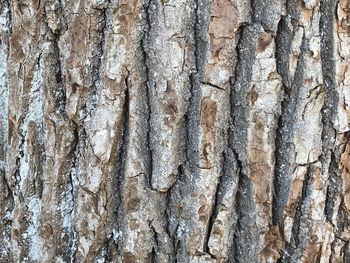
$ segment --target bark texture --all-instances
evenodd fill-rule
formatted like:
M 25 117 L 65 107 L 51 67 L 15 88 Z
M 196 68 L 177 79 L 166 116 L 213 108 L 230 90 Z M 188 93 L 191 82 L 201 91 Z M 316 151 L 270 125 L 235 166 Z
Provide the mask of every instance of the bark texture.
M 0 262 L 159 262 L 246 262 L 279 263 L 350 262 L 350 0 L 1 0 L 0 8 Z

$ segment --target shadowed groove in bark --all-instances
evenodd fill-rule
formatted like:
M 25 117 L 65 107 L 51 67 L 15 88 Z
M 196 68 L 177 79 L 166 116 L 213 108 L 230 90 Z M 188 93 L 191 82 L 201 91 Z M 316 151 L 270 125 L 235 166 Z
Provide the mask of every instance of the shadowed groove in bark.
M 209 244 L 208 244 L 210 236 L 212 232 L 213 226 L 218 213 L 218 208 L 219 202 L 222 197 L 221 197 L 224 186 L 224 183 L 225 171 L 223 168 L 223 170 L 218 180 L 218 181 L 215 192 L 213 207 L 209 215 L 208 227 L 205 239 L 205 252 L 207 252 L 212 258 L 217 259 L 215 255 L 211 254 L 209 248 Z M 226 163 L 226 161 L 225 154 L 223 152 L 222 157 L 222 163 L 224 167 Z
M 111 8 L 110 9 L 111 4 L 111 0 L 106 0 L 104 4 L 105 6 L 99 9 L 99 16 L 98 14 L 99 23 L 97 31 L 99 33 L 97 37 L 98 40 L 96 44 L 96 49 L 93 50 L 93 52 L 96 52 L 93 56 L 91 72 L 92 74 L 92 84 L 88 92 L 88 98 L 86 102 L 85 108 L 87 112 L 84 113 L 88 115 L 96 108 L 97 98 L 97 94 L 98 88 L 101 88 L 101 81 L 103 72 L 102 66 L 103 60 L 105 56 L 105 52 L 106 44 L 105 46 L 106 39 L 106 35 L 109 25 L 111 21 L 109 20 L 113 12 Z
M 324 105 L 322 109 L 322 121 L 323 125 L 322 138 L 323 145 L 322 146 L 322 153 L 321 158 L 323 166 L 323 170 L 325 173 L 329 173 L 329 180 L 330 184 L 327 191 L 327 197 L 325 206 L 327 219 L 330 221 L 330 217 L 333 213 L 332 209 L 335 207 L 332 204 L 334 200 L 331 196 L 335 197 L 335 194 L 341 190 L 341 182 L 339 182 L 339 174 L 336 174 L 336 164 L 335 162 L 337 157 L 335 156 L 336 152 L 334 145 L 336 138 L 336 132 L 333 126 L 334 121 L 337 111 L 336 106 L 338 103 L 339 98 L 336 90 L 335 69 L 335 59 L 333 51 L 334 49 L 334 23 L 336 8 L 336 1 L 332 0 L 328 1 L 321 0 L 321 17 L 320 21 L 321 39 L 321 44 L 322 72 L 324 80 L 324 86 L 326 94 L 326 97 Z
M 206 41 L 205 36 L 208 26 L 208 19 L 210 11 L 209 1 L 205 0 L 195 0 L 194 2 L 190 41 L 193 49 L 194 64 L 190 70 L 189 81 L 190 85 L 189 90 L 188 106 L 184 116 L 185 120 L 185 132 L 186 136 L 185 153 L 185 160 L 180 170 L 180 177 L 177 181 L 176 187 L 171 192 L 173 199 L 172 201 L 175 205 L 180 199 L 184 210 L 189 208 L 189 198 L 195 187 L 195 181 L 198 175 L 198 165 L 199 161 L 197 149 L 199 141 L 198 133 L 200 116 L 200 96 L 201 98 L 200 81 L 201 77 L 204 71 L 205 63 L 205 54 L 208 43 Z M 174 247 L 175 251 L 174 262 L 187 262 L 189 257 L 188 250 L 188 238 L 187 234 L 179 234 L 185 229 L 189 230 L 193 227 L 189 219 L 184 217 L 184 215 L 177 216 L 175 211 L 171 211 L 174 219 L 178 222 L 175 230 L 176 236 L 174 240 L 175 245 Z
M 122 193 L 123 195 L 123 189 L 125 182 L 125 165 L 128 153 L 127 149 L 127 145 L 129 140 L 129 131 L 130 99 L 130 91 L 129 78 L 130 76 L 128 71 L 128 74 L 124 80 L 126 87 L 123 94 L 124 98 L 122 109 L 120 142 L 117 145 L 115 150 L 116 152 L 115 175 L 116 178 L 114 184 L 115 184 L 116 200 L 117 203 L 115 207 L 116 211 L 113 211 L 115 219 L 115 225 L 111 234 L 109 235 L 114 236 L 114 230 L 117 234 L 120 228 L 122 230 L 122 220 L 125 214 L 123 210 L 123 203 L 124 199 Z M 116 244 L 118 248 L 118 252 L 120 252 L 121 245 L 118 243 L 123 241 L 118 236 L 116 239 Z
M 75 191 L 76 187 L 73 181 L 77 179 L 73 177 L 77 175 L 77 171 L 79 168 L 79 161 L 78 159 L 80 155 L 79 150 L 79 129 L 77 124 L 73 124 L 75 125 L 74 132 L 74 140 L 73 145 L 70 156 L 71 160 L 71 165 L 69 173 L 69 187 L 70 187 L 69 191 L 70 193 L 73 206 L 70 209 L 70 216 L 71 222 L 74 222 L 74 215 L 75 201 L 74 203 L 75 195 Z M 76 253 L 77 249 L 76 238 L 76 232 L 75 225 L 71 223 L 70 230 L 70 239 L 69 241 L 71 249 L 70 253 L 71 263 L 76 262 Z
M 292 238 L 291 242 L 287 245 L 284 251 L 285 261 L 289 262 L 293 262 L 292 258 L 291 257 L 295 252 L 295 251 L 299 246 L 301 242 L 299 232 L 300 230 L 301 218 L 303 214 L 302 207 L 303 209 L 303 205 L 306 201 L 307 196 L 308 198 L 308 193 L 310 185 L 310 165 L 309 167 L 308 165 L 306 174 L 303 182 L 302 191 L 301 197 L 296 209 L 295 219 L 293 224 L 292 233 Z
M 340 239 L 344 244 L 342 248 L 344 254 L 344 262 L 348 262 L 346 261 L 345 260 L 346 258 L 350 258 L 350 253 L 348 245 L 349 245 L 349 240 L 342 238 L 342 235 L 341 235 L 344 230 L 345 232 L 348 228 L 350 224 L 349 215 L 348 217 L 348 212 L 346 209 L 343 201 L 341 201 L 338 214 L 337 216 L 337 220 L 339 220 L 339 222 L 335 231 L 335 235 L 336 239 Z
M 244 258 L 246 258 L 249 253 L 250 247 L 245 250 L 244 247 L 249 246 L 248 240 L 254 240 L 249 238 L 253 237 L 249 233 L 250 229 L 246 229 L 247 225 L 246 221 L 250 221 L 249 215 L 252 211 L 251 207 L 245 207 L 245 209 L 241 208 L 249 201 L 248 196 L 251 195 L 251 185 L 249 179 L 242 173 L 242 169 L 241 167 L 239 175 L 238 188 L 236 198 L 236 203 L 237 203 L 236 207 L 238 218 L 235 232 L 234 237 L 234 256 L 235 262 L 244 262 Z
M 291 176 L 297 167 L 292 163 L 290 163 L 290 158 L 295 155 L 295 151 L 293 141 L 293 135 L 295 127 L 294 124 L 295 118 L 293 114 L 296 110 L 298 102 L 298 98 L 299 90 L 302 84 L 303 76 L 305 67 L 303 55 L 303 50 L 298 59 L 298 65 L 296 70 L 294 79 L 291 86 L 291 95 L 283 108 L 281 117 L 282 127 L 277 138 L 277 145 L 279 146 L 277 154 L 277 162 L 278 166 L 276 167 L 277 175 L 276 185 L 281 191 L 277 192 L 278 200 L 275 206 L 281 214 L 277 215 L 278 223 L 283 225 L 283 212 L 287 204 L 288 195 L 291 190 Z M 300 221 L 300 217 L 302 216 L 302 212 L 298 212 L 301 208 L 304 198 L 308 196 L 306 194 L 307 180 L 307 175 L 304 179 L 302 195 L 298 203 L 297 211 L 294 218 L 294 222 L 292 232 L 291 243 L 286 245 L 286 248 L 283 252 L 281 260 L 288 260 L 291 254 L 288 252 L 297 246 L 299 238 L 298 233 Z M 295 247 L 293 244 L 293 240 L 297 241 Z M 302 40 L 305 44 L 305 39 Z M 284 257 L 287 259 L 282 259 Z
M 65 30 L 66 29 L 60 28 L 55 32 L 50 26 L 47 20 L 48 18 L 48 13 L 46 9 L 44 9 L 45 21 L 45 25 L 48 32 L 46 37 L 48 42 L 52 45 L 51 51 L 52 53 L 52 59 L 54 60 L 53 64 L 55 76 L 56 86 L 55 90 L 53 93 L 55 99 L 54 103 L 60 114 L 66 117 L 65 107 L 66 109 L 66 91 L 64 87 L 65 83 L 62 77 L 62 67 L 61 58 L 63 57 L 60 50 L 59 43 L 61 37 Z M 59 0 L 59 11 L 62 12 L 62 6 Z M 60 17 L 60 21 L 62 21 L 63 13 Z M 68 27 L 64 22 L 63 26 Z
M 339 97 L 337 92 L 336 71 L 336 59 L 334 55 L 334 51 L 336 47 L 334 41 L 334 23 L 337 5 L 341 4 L 334 0 L 327 1 L 321 0 L 321 17 L 320 21 L 321 41 L 322 74 L 323 74 L 326 97 L 325 103 L 322 109 L 322 121 L 323 125 L 322 140 L 322 153 L 321 158 L 324 172 L 328 174 L 329 184 L 327 188 L 325 210 L 326 220 L 334 226 L 335 238 L 331 244 L 331 249 L 334 254 L 336 242 L 342 235 L 343 230 L 349 227 L 348 213 L 344 205 L 344 200 L 341 201 L 336 215 L 335 216 L 336 201 L 342 190 L 343 183 L 338 169 L 341 152 L 335 143 L 337 139 L 337 135 L 336 131 L 333 127 L 337 112 L 337 106 L 339 101 Z M 345 262 L 349 261 L 349 242 L 346 240 L 342 248 Z M 337 217 L 337 224 L 335 227 L 332 218 Z M 330 258 L 333 259 L 333 253 Z M 345 133 L 345 138 L 348 136 Z
M 272 219 L 274 225 L 279 225 L 282 230 L 283 218 L 283 211 L 286 200 L 281 200 L 281 198 L 286 199 L 287 192 L 284 186 L 283 180 L 286 180 L 284 175 L 290 174 L 292 170 L 286 165 L 288 162 L 288 158 L 285 151 L 289 151 L 288 157 L 292 155 L 291 150 L 288 150 L 290 146 L 286 148 L 286 144 L 285 137 L 289 135 L 286 131 L 290 130 L 291 120 L 287 121 L 288 115 L 294 111 L 289 109 L 291 107 L 295 108 L 294 100 L 291 96 L 292 85 L 293 81 L 290 76 L 289 69 L 289 55 L 291 51 L 291 48 L 293 33 L 290 29 L 290 19 L 286 17 L 282 17 L 279 23 L 276 38 L 276 49 L 277 71 L 282 77 L 283 87 L 284 90 L 283 95 L 284 97 L 281 103 L 281 114 L 278 120 L 275 142 L 276 147 L 275 162 L 275 173 L 273 185 L 274 185 L 274 192 L 272 210 Z M 294 98 L 298 94 L 294 93 Z
M 281 112 L 283 113 L 285 109 L 288 98 L 287 85 L 290 86 L 290 81 L 288 78 L 288 69 L 289 65 L 288 58 L 291 46 L 291 32 L 289 32 L 287 24 L 286 17 L 282 16 L 280 20 L 278 25 L 278 29 L 276 35 L 276 49 L 275 54 L 277 67 L 277 71 L 282 78 L 283 92 L 283 99 L 281 103 Z M 278 200 L 283 190 L 280 188 L 279 181 L 279 174 L 281 171 L 281 167 L 279 158 L 277 158 L 277 154 L 275 154 L 275 164 L 273 184 L 273 191 L 272 216 L 272 221 L 273 225 L 279 225 L 280 229 L 282 229 L 283 215 L 283 209 L 281 205 Z M 275 145 L 277 152 L 281 149 L 282 140 L 281 136 L 282 122 L 282 113 L 277 122 L 276 134 L 275 141 Z
M 324 211 L 326 218 L 327 221 L 332 224 L 332 218 L 334 215 L 335 201 L 339 192 L 341 189 L 342 185 L 341 178 L 340 178 L 338 173 L 334 172 L 337 170 L 338 161 L 336 159 L 335 154 L 333 151 L 331 154 L 331 158 L 329 166 L 329 184 L 327 187 L 327 191 L 325 203 L 325 211 Z
M 204 40 L 201 38 L 203 30 L 204 25 L 203 24 L 203 0 L 196 0 L 194 10 L 193 34 L 194 58 L 194 63 L 195 63 L 193 71 L 189 76 L 190 80 L 190 90 L 189 104 L 185 116 L 186 144 L 186 159 L 185 164 L 191 173 L 195 173 L 196 169 L 196 164 L 195 153 L 194 151 L 196 143 L 196 136 L 198 131 L 194 129 L 198 126 L 198 108 L 200 93 L 199 95 L 198 80 L 199 76 L 203 70 L 203 50 Z
M 153 157 L 151 141 L 152 136 L 151 129 L 151 124 L 152 108 L 150 96 L 150 85 L 149 72 L 148 57 L 146 43 L 149 33 L 151 29 L 150 10 L 150 7 L 152 3 L 152 0 L 148 0 L 145 7 L 145 16 L 146 24 L 144 29 L 144 33 L 140 43 L 141 50 L 142 50 L 145 69 L 146 78 L 145 82 L 145 86 L 147 90 L 147 105 L 148 109 L 147 116 L 147 121 L 148 125 L 147 130 L 147 147 L 148 149 L 149 161 L 148 178 L 147 178 L 150 189 L 152 189 L 152 181 L 153 165 L 153 161 L 154 163 Z
M 234 235 L 232 241 L 230 252 L 231 257 L 236 261 L 234 262 L 239 262 L 238 259 L 237 247 L 238 238 L 236 232 L 239 231 L 237 222 L 241 215 L 241 209 L 238 199 L 242 193 L 239 193 L 240 189 L 243 185 L 242 178 L 244 176 L 242 173 L 242 163 L 237 152 L 235 148 L 235 130 L 234 121 L 235 115 L 239 109 L 237 109 L 237 103 L 240 99 L 236 97 L 235 90 L 235 83 L 237 76 L 236 74 L 232 79 L 231 77 L 230 86 L 229 98 L 230 106 L 230 119 L 228 131 L 228 151 L 230 151 L 232 156 L 235 160 L 236 164 L 237 176 L 237 189 L 235 196 L 235 211 L 237 215 L 236 222 L 234 225 Z M 244 31 L 245 26 L 240 26 L 237 31 L 237 35 L 238 39 L 236 46 L 236 62 L 235 73 L 237 72 L 241 62 L 242 56 L 242 39 Z M 224 176 L 227 176 L 228 167 L 225 167 L 224 172 Z M 225 161 L 223 165 L 229 165 L 229 162 Z M 226 158 L 228 158 L 228 152 L 225 153 Z
M 255 43 L 250 40 L 256 36 L 256 25 L 242 26 L 237 46 L 237 62 L 235 72 L 235 80 L 232 92 L 232 106 L 233 130 L 231 149 L 235 154 L 239 164 L 239 173 L 238 188 L 236 198 L 236 212 L 238 216 L 236 228 L 234 236 L 234 258 L 236 262 L 245 262 L 245 260 L 256 260 L 255 254 L 250 252 L 257 249 L 255 243 L 258 239 L 256 231 L 251 227 L 254 220 L 251 216 L 254 212 L 254 206 L 252 194 L 252 183 L 246 174 L 247 170 L 247 147 L 245 144 L 247 141 L 248 124 L 247 122 L 249 111 L 246 100 L 246 96 L 252 76 L 251 68 L 254 62 L 255 50 Z
M 54 53 L 54 57 L 55 55 L 57 65 L 56 74 L 56 78 L 57 86 L 59 86 L 59 89 L 56 89 L 57 99 L 57 101 L 55 101 L 56 107 L 62 115 L 67 115 L 65 114 L 66 100 L 66 93 L 64 88 L 63 87 L 62 70 L 60 57 L 60 53 L 58 43 L 60 36 L 61 35 L 54 35 L 53 38 L 52 42 Z
M 111 0 L 106 0 L 105 6 L 102 8 L 101 23 L 102 25 L 100 29 L 100 41 L 97 46 L 97 53 L 98 61 L 96 67 L 96 74 L 92 75 L 94 76 L 93 81 L 93 86 L 95 86 L 95 89 L 93 93 L 92 97 L 96 96 L 96 90 L 101 84 L 101 80 L 103 72 L 102 71 L 102 63 L 105 56 L 106 40 L 106 35 L 110 21 L 111 23 L 110 18 L 112 15 L 112 9 L 110 8 L 111 4 Z M 95 101 L 92 101 L 92 107 L 96 107 L 96 100 L 97 102 L 96 98 Z
M 12 33 L 12 13 L 11 4 L 11 0 L 5 0 L 4 3 L 5 4 L 8 11 L 8 21 L 7 21 L 9 32 L 8 32 L 10 36 Z
M 299 55 L 294 79 L 290 81 L 283 79 L 284 82 L 290 83 L 290 86 L 285 86 L 285 98 L 282 104 L 282 113 L 279 119 L 279 128 L 276 137 L 277 152 L 276 153 L 276 175 L 274 183 L 275 184 L 276 198 L 273 206 L 275 211 L 274 216 L 277 224 L 281 225 L 283 222 L 283 212 L 288 200 L 288 194 L 290 191 L 291 176 L 295 170 L 295 164 L 291 163 L 291 159 L 294 159 L 295 152 L 293 140 L 293 136 L 295 128 L 295 121 L 296 117 L 294 115 L 299 103 L 298 99 L 299 91 L 302 85 L 305 66 L 304 61 L 304 51 L 301 51 L 301 54 Z M 283 77 L 285 73 L 281 67 L 279 72 Z M 302 47 L 306 46 L 304 37 Z M 289 57 L 288 53 L 284 56 Z

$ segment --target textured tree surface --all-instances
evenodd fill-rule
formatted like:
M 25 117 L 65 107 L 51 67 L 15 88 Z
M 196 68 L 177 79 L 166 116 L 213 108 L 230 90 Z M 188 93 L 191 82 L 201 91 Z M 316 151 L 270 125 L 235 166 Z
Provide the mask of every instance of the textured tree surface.
M 306 262 L 350 263 L 350 0 L 0 0 L 0 262 L 126 262 L 248 262 Z

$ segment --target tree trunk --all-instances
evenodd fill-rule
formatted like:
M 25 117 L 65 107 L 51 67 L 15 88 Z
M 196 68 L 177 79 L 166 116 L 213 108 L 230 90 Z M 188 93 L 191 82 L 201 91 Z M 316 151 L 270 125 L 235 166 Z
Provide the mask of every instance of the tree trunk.
M 0 8 L 0 262 L 182 262 L 306 262 L 350 262 L 350 0 L 7 0 L 1 0 Z

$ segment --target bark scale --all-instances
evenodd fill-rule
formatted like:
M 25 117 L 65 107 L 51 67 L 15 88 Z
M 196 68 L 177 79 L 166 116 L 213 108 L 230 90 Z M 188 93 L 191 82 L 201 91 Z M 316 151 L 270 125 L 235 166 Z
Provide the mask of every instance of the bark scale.
M 350 262 L 350 132 L 350 1 L 345 0 L 80 0 L 5 0 L 0 3 L 0 246 L 0 262 L 314 262 Z

